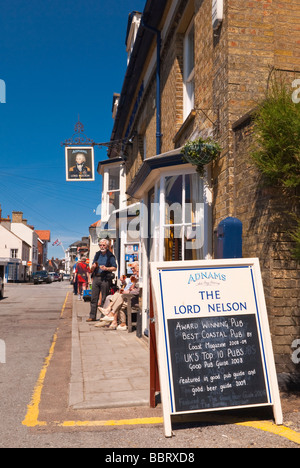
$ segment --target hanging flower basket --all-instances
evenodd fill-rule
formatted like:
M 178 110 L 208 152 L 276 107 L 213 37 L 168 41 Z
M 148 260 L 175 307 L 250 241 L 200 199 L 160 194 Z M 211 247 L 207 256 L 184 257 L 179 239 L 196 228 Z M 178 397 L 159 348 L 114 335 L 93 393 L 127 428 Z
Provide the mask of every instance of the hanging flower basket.
M 183 158 L 188 162 L 196 166 L 197 166 L 197 171 L 202 178 L 204 175 L 204 167 L 208 164 L 216 159 L 221 152 L 221 148 L 219 144 L 209 137 L 207 140 L 200 138 L 194 141 L 188 141 L 182 150 Z

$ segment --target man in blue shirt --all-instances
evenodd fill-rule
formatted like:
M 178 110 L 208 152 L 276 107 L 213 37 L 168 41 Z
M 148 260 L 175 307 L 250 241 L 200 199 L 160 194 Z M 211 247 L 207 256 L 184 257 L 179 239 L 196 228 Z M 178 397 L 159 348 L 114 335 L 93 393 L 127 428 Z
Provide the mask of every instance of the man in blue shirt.
M 107 239 L 103 239 L 99 241 L 99 246 L 100 250 L 96 253 L 91 270 L 93 279 L 92 292 L 91 305 L 90 316 L 87 322 L 92 322 L 96 321 L 97 315 L 97 311 L 100 294 L 101 294 L 101 306 L 103 305 L 106 298 L 109 292 L 109 288 L 112 275 L 117 269 L 117 265 L 115 257 L 108 249 L 109 243 Z

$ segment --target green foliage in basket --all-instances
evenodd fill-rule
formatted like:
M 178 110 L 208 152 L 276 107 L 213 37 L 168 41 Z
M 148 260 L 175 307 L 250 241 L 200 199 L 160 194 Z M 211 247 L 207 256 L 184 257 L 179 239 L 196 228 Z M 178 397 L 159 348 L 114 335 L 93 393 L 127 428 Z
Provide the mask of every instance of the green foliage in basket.
M 205 139 L 199 138 L 194 141 L 189 141 L 183 146 L 182 152 L 184 159 L 188 162 L 196 166 L 197 166 L 197 171 L 202 178 L 204 175 L 204 167 L 208 164 L 216 159 L 219 155 L 221 151 L 221 148 L 219 144 L 211 138 Z

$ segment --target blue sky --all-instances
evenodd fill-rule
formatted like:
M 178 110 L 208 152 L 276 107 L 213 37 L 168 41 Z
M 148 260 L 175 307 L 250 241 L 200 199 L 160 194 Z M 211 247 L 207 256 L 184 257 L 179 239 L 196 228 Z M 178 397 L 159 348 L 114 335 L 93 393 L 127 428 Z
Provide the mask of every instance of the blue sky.
M 88 227 L 100 218 L 95 212 L 100 202 L 102 179 L 96 172 L 96 182 L 66 183 L 64 148 L 59 144 L 71 137 L 79 115 L 87 136 L 97 142 L 109 142 L 113 125 L 111 110 L 113 93 L 121 91 L 126 68 L 126 54 L 125 43 L 128 15 L 133 10 L 143 11 L 146 0 L 2 0 L 0 15 L 0 79 L 6 82 L 6 103 L 0 103 L 0 201 L 4 216 L 10 215 L 13 210 L 24 212 L 24 217 L 39 230 L 51 230 L 51 242 L 59 238 L 65 247 L 88 233 Z M 95 165 L 106 158 L 106 150 L 95 148 Z M 62 257 L 64 253 L 60 247 L 49 247 L 49 256 Z

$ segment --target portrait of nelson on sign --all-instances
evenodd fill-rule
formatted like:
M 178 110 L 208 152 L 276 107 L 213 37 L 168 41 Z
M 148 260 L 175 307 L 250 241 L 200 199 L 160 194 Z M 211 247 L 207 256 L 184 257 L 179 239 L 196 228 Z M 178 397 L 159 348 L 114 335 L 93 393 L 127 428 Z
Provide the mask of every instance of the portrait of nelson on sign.
M 85 147 L 83 148 L 68 147 L 66 150 L 66 175 L 67 181 L 95 181 L 94 170 L 94 149 L 90 147 L 89 148 Z

